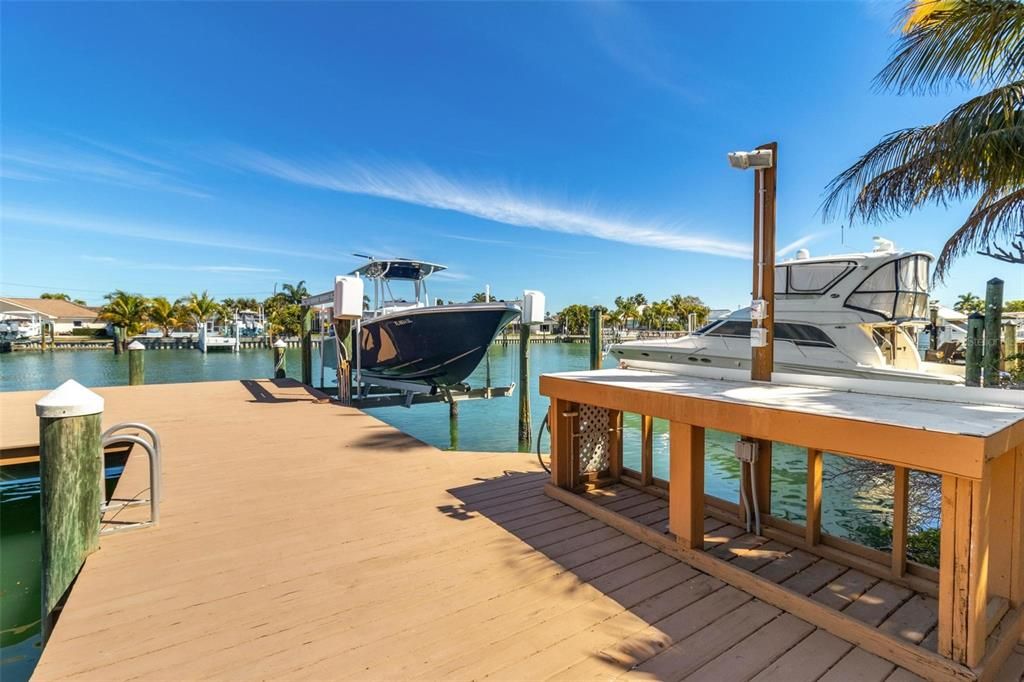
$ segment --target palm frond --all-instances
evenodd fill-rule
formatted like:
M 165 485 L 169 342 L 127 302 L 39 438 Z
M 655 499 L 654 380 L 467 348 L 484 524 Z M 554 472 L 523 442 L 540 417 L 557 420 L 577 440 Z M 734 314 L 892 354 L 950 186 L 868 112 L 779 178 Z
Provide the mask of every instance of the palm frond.
M 883 89 L 893 89 L 899 93 L 936 91 L 945 89 L 951 84 L 967 87 L 977 85 L 996 85 L 1020 78 L 1024 72 L 1024 4 L 1016 0 L 958 0 L 954 2 L 912 2 L 905 11 L 907 18 L 903 33 L 889 62 L 875 79 L 876 86 Z
M 1024 185 L 1008 192 L 987 192 L 979 200 L 966 221 L 947 241 L 935 264 L 935 278 L 940 281 L 947 273 L 952 261 L 982 246 L 1002 238 L 1009 240 L 1024 222 Z
M 974 98 L 957 107 L 937 124 L 905 129 L 890 134 L 829 183 L 822 209 L 826 221 L 841 216 L 852 221 L 858 219 L 869 221 L 896 217 L 928 201 L 943 204 L 976 196 L 978 192 L 998 188 L 1015 188 L 1024 183 L 1024 81 L 1016 81 Z

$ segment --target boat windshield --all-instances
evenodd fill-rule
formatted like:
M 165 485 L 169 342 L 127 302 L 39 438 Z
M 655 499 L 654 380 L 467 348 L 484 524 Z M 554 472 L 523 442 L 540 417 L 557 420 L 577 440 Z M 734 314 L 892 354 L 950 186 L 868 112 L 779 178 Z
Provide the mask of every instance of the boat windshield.
M 845 307 L 875 314 L 886 320 L 901 322 L 913 320 L 925 320 L 928 316 L 928 290 L 930 255 L 916 254 L 893 260 L 884 264 L 867 277 L 846 299 Z

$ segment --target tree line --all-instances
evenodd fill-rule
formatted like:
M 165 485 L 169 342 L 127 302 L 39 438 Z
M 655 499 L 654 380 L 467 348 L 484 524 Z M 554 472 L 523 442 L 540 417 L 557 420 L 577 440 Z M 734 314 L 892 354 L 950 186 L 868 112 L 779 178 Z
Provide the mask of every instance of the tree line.
M 166 337 L 173 331 L 184 329 L 195 330 L 210 321 L 233 320 L 239 311 L 263 309 L 266 324 L 265 333 L 272 335 L 294 336 L 301 333 L 303 313 L 302 300 L 309 295 L 304 280 L 294 284 L 284 284 L 281 291 L 261 301 L 255 298 L 227 298 L 218 300 L 206 291 L 199 293 L 193 292 L 174 301 L 162 296 L 148 297 L 141 294 L 117 290 L 105 295 L 106 304 L 100 309 L 99 317 L 120 331 L 122 343 L 152 328 L 160 328 Z M 50 297 L 57 298 L 64 296 L 51 294 Z
M 629 326 L 660 330 L 684 330 L 690 314 L 694 314 L 698 325 L 705 324 L 710 313 L 710 309 L 698 296 L 675 294 L 663 300 L 650 302 L 642 292 L 629 296 L 619 296 L 614 299 L 614 309 L 602 305 L 590 306 L 583 304 L 571 304 L 559 312 L 559 318 L 565 332 L 571 334 L 583 334 L 589 331 L 591 311 L 596 308 L 601 311 L 603 324 L 614 329 L 624 329 Z

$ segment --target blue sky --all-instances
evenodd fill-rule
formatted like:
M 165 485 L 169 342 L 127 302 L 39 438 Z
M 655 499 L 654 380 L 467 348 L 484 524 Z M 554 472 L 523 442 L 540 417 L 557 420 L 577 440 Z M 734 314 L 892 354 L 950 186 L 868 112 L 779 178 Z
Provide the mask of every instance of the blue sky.
M 965 96 L 897 97 L 872 91 L 871 81 L 893 45 L 894 3 L 476 4 L 8 3 L 2 5 L 2 165 L 0 293 L 24 296 L 57 289 L 97 304 L 114 287 L 171 297 L 206 288 L 218 296 L 266 296 L 280 283 L 304 279 L 317 291 L 358 264 L 352 252 L 422 258 L 451 266 L 433 282 L 433 294 L 462 301 L 489 283 L 496 295 L 512 298 L 525 288 L 545 290 L 551 311 L 573 302 L 609 304 L 616 295 L 642 291 L 651 299 L 693 293 L 715 307 L 736 307 L 749 299 L 752 175 L 729 169 L 725 153 L 779 141 L 778 246 L 804 244 L 815 254 L 869 249 L 876 233 L 903 247 L 938 251 L 969 207 L 927 208 L 891 224 L 848 227 L 823 223 L 818 209 L 826 183 L 888 131 L 937 119 Z M 938 295 L 948 301 L 967 289 L 982 294 L 988 277 L 1003 277 L 1008 298 L 1024 298 L 1024 269 L 975 255 L 958 262 Z

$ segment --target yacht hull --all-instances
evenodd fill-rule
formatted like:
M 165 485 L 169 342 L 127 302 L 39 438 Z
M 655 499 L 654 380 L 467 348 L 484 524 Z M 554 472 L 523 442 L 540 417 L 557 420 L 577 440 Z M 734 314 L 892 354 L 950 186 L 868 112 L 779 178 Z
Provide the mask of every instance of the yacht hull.
M 669 348 L 622 344 L 612 347 L 611 352 L 620 363 L 631 368 L 667 372 L 685 372 L 687 366 L 692 366 L 749 370 L 751 366 L 750 358 L 712 354 L 707 349 Z M 809 374 L 863 379 L 922 382 L 940 385 L 954 385 L 963 383 L 963 378 L 950 374 L 943 374 L 841 363 L 831 364 L 811 364 L 804 362 L 794 362 L 779 358 L 778 343 L 776 349 L 775 371 L 786 373 Z
M 519 310 L 510 304 L 498 303 L 424 307 L 406 310 L 362 321 L 358 347 L 360 354 L 359 360 L 362 379 L 371 383 L 374 378 L 417 383 L 441 387 L 461 384 L 476 369 L 494 338 L 509 322 L 519 315 Z

